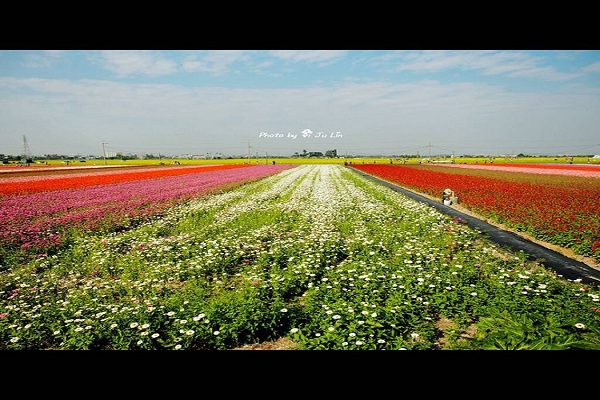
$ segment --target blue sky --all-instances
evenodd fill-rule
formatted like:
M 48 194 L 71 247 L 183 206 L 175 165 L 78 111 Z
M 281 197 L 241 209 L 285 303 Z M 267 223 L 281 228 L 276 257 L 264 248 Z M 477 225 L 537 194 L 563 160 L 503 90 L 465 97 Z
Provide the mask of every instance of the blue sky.
M 297 152 L 337 150 L 338 155 L 465 154 L 600 154 L 600 51 L 596 50 L 363 50 L 163 50 L 63 50 L 59 51 L 0 50 L 0 153 L 18 155 L 24 151 L 24 135 L 32 155 L 57 154 L 101 157 L 103 150 L 125 154 L 200 155 L 244 156 L 248 154 L 289 156 Z

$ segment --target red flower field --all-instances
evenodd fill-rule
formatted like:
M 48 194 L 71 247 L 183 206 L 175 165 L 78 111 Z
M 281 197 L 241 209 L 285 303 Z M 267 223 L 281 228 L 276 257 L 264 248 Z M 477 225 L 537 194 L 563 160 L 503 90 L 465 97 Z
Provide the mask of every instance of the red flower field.
M 26 194 L 65 189 L 74 189 L 98 185 L 128 182 L 172 176 L 179 176 L 188 174 L 250 167 L 250 164 L 229 164 L 223 165 L 180 166 L 154 167 L 112 168 L 85 169 L 81 168 L 72 169 L 46 168 L 30 169 L 26 167 L 10 170 L 10 174 L 5 171 L 0 177 L 0 197 L 18 194 Z M 11 176 L 17 173 L 24 176 Z
M 352 166 L 357 169 L 407 188 L 441 198 L 442 191 L 449 187 L 459 199 L 460 205 L 483 216 L 521 232 L 525 232 L 538 239 L 573 250 L 576 254 L 600 258 L 600 178 L 600 168 L 592 166 L 562 166 L 516 165 L 512 164 L 479 166 L 445 165 L 392 165 L 365 164 Z M 571 171 L 577 171 L 586 175 L 572 175 Z

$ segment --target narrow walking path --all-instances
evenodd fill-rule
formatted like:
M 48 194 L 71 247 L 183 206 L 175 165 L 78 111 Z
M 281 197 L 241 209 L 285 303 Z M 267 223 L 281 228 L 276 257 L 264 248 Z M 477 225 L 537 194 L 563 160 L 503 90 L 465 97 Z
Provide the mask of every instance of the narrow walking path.
M 545 266 L 550 267 L 565 278 L 571 280 L 580 280 L 585 283 L 600 284 L 600 271 L 582 262 L 573 259 L 558 252 L 526 239 L 512 232 L 500 228 L 472 215 L 464 213 L 442 203 L 441 199 L 433 200 L 425 196 L 403 188 L 397 185 L 357 170 L 354 170 L 359 174 L 414 199 L 432 206 L 446 214 L 463 219 L 469 227 L 476 228 L 489 235 L 490 239 L 499 245 L 506 246 L 515 251 L 522 251 L 532 260 L 541 261 Z

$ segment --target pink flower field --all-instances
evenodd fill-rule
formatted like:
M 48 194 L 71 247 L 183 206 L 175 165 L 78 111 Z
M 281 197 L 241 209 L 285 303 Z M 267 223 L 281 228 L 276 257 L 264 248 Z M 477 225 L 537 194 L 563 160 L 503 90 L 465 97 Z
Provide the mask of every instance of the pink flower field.
M 171 169 L 162 171 L 188 172 L 150 178 L 146 175 L 142 175 L 136 180 L 130 180 L 132 175 L 127 175 L 129 181 L 119 182 L 119 177 L 132 172 L 110 175 L 117 183 L 99 184 L 71 189 L 53 190 L 46 189 L 36 193 L 6 196 L 0 199 L 0 219 L 4 228 L 0 231 L 0 258 L 9 251 L 19 249 L 36 252 L 47 251 L 62 243 L 65 233 L 74 230 L 97 230 L 108 231 L 122 229 L 137 221 L 144 220 L 160 214 L 165 209 L 183 201 L 223 188 L 262 178 L 292 167 L 291 165 L 244 165 L 233 168 L 226 166 L 219 168 Z M 16 183 L 16 181 L 5 179 L 0 181 L 0 193 Z M 94 177 L 87 175 L 80 175 L 73 179 L 83 182 Z M 74 177 L 70 176 L 62 179 L 70 180 Z M 49 182 L 60 182 L 58 179 Z M 41 182 L 36 179 L 31 182 Z
M 518 165 L 504 164 L 435 164 L 439 166 L 455 168 L 478 169 L 497 171 L 516 172 L 547 175 L 564 175 L 595 178 L 600 178 L 600 166 L 596 165 L 576 165 L 554 164 L 522 164 Z

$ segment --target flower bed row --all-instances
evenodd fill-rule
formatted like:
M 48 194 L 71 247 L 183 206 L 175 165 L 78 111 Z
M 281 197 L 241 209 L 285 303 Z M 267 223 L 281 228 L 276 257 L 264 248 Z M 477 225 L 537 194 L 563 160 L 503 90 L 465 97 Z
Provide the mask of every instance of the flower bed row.
M 291 167 L 290 165 L 258 165 L 242 167 L 228 166 L 173 169 L 122 174 L 116 173 L 107 175 L 66 178 L 61 182 L 65 182 L 65 186 L 75 186 L 79 188 L 47 191 L 30 194 L 9 196 L 0 200 L 0 219 L 2 226 L 0 233 L 0 264 L 3 258 L 19 249 L 29 253 L 46 252 L 61 244 L 65 237 L 65 233 L 82 230 L 112 231 L 126 228 L 131 225 L 155 216 L 172 205 L 214 190 L 234 184 L 239 184 L 264 177 Z M 95 182 L 93 186 L 89 186 L 91 181 Z
M 408 188 L 441 198 L 442 191 L 446 188 L 451 188 L 459 198 L 461 206 L 509 227 L 529 234 L 538 239 L 573 250 L 576 254 L 600 258 L 600 180 L 593 178 L 517 173 L 498 170 L 488 171 L 476 169 L 450 168 L 446 166 L 410 165 L 388 165 L 366 164 L 353 166 L 354 168 Z
M 26 194 L 68 189 L 74 189 L 92 186 L 136 181 L 174 176 L 180 176 L 189 174 L 251 167 L 247 164 L 230 164 L 221 165 L 162 167 L 122 170 L 115 169 L 111 170 L 104 169 L 72 174 L 22 176 L 16 177 L 0 177 L 0 198 L 20 194 Z
M 445 164 L 444 167 L 451 168 L 482 169 L 493 171 L 502 171 L 550 175 L 563 175 L 596 178 L 600 178 L 600 166 L 595 165 L 547 164 L 489 164 Z

